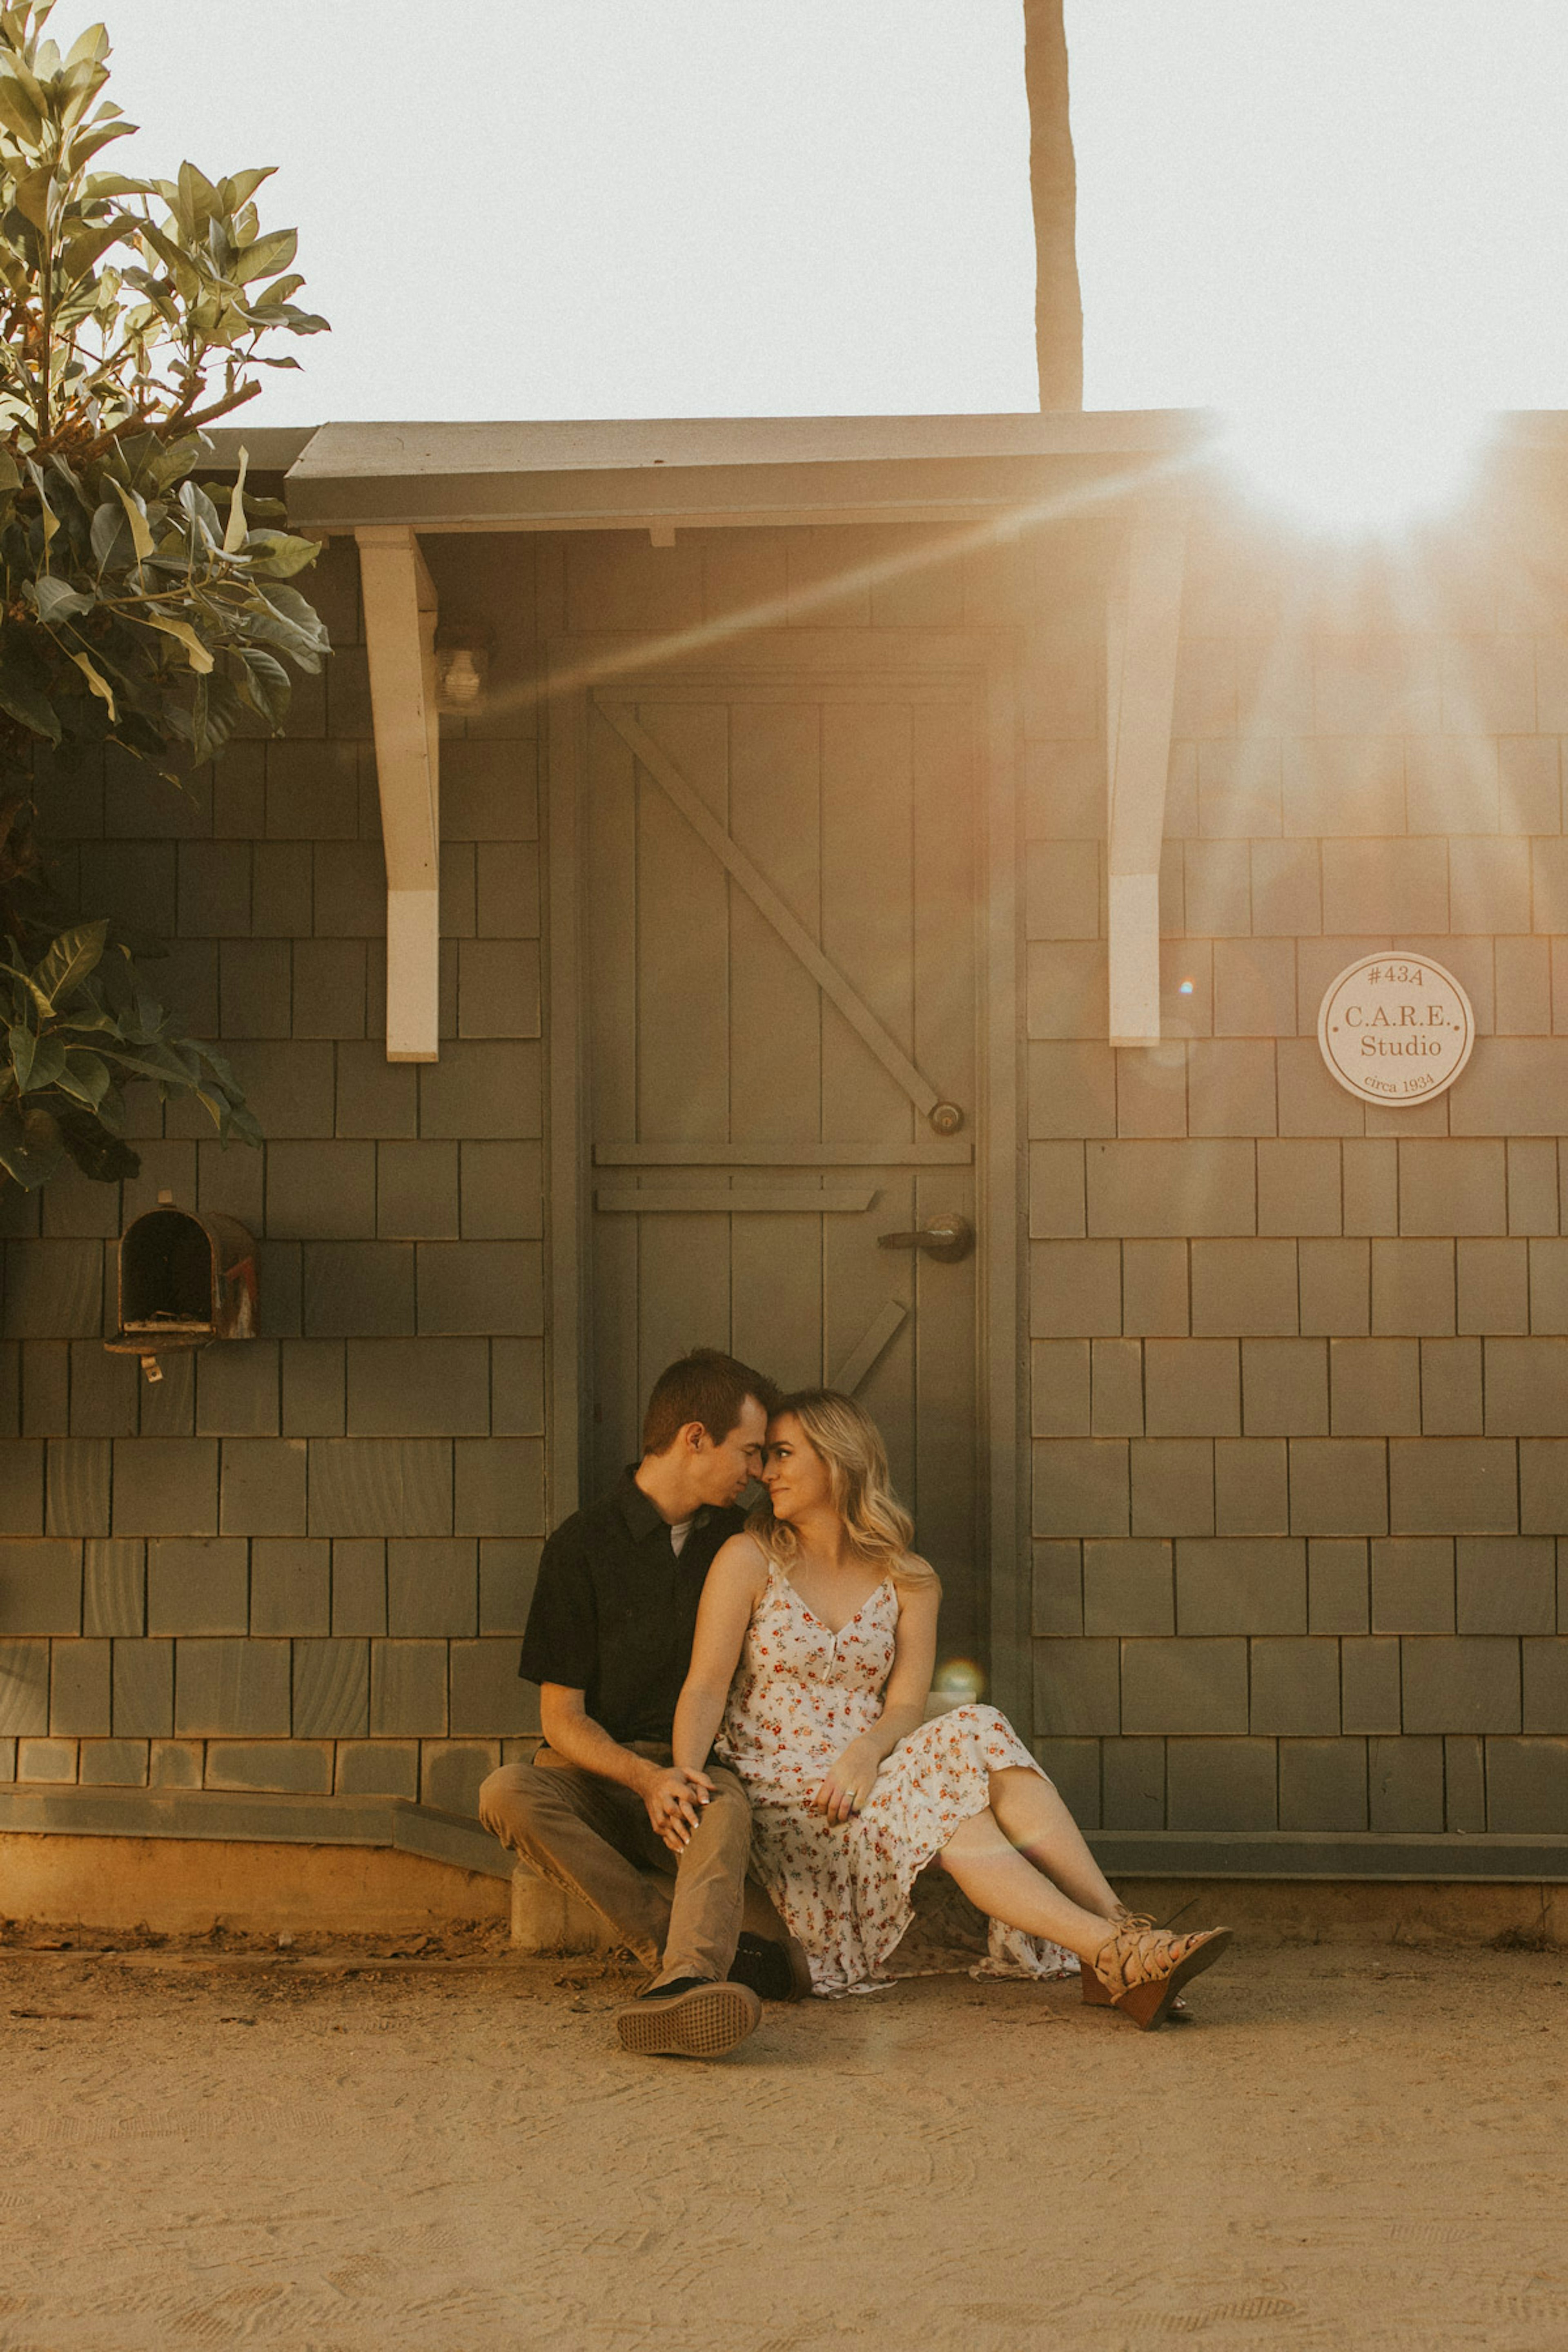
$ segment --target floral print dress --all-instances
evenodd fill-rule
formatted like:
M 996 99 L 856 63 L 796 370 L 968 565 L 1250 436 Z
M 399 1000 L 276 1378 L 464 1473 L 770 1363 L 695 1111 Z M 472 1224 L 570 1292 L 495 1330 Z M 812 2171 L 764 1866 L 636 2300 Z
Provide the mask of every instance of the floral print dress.
M 911 1923 L 913 1881 L 965 1820 L 988 1807 L 990 1772 L 1011 1767 L 1040 1770 L 1001 1714 L 987 1706 L 962 1705 L 927 1722 L 899 1742 L 883 1762 L 866 1808 L 846 1823 L 831 1822 L 809 1809 L 812 1795 L 844 1747 L 876 1723 L 893 1662 L 900 1606 L 896 1586 L 887 1579 L 836 1635 L 809 1611 L 778 1565 L 770 1561 L 766 1586 L 753 1613 L 715 1746 L 717 1754 L 744 1780 L 752 1804 L 752 1865 L 809 1960 L 815 1992 L 829 1997 L 888 1982 L 882 1967 Z M 1078 1961 L 1061 1948 L 991 1920 L 988 1958 L 971 1973 L 1047 1978 L 1076 1973 Z

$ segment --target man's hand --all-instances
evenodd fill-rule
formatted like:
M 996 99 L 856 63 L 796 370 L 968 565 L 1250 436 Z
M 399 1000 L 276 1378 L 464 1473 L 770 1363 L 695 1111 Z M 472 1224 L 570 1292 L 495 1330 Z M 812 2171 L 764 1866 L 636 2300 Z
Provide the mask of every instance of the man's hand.
M 714 1792 L 712 1781 L 701 1771 L 672 1766 L 656 1769 L 641 1792 L 649 1821 L 665 1845 L 677 1854 L 683 1851 L 700 1821 L 702 1809 L 710 1802 Z
M 835 1761 L 811 1800 L 812 1808 L 832 1822 L 845 1822 L 862 1810 L 875 1785 L 880 1760 L 873 1742 L 860 1739 L 850 1742 Z

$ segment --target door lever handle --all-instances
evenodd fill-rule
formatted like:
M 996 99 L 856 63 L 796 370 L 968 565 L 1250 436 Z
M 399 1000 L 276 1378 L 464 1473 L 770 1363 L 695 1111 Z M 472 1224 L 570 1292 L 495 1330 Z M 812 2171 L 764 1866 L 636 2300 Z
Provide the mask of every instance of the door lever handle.
M 904 1249 L 920 1252 L 941 1263 L 957 1263 L 968 1255 L 974 1244 L 974 1231 L 969 1221 L 960 1213 L 949 1212 L 931 1218 L 924 1227 L 912 1231 L 885 1234 L 879 1236 L 879 1246 L 885 1250 Z

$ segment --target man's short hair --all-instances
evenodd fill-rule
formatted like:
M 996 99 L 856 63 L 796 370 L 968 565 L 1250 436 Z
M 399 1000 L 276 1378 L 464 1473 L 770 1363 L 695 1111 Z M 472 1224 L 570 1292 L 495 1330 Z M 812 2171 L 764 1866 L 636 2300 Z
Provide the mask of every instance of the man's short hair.
M 657 1379 L 649 1397 L 643 1430 L 644 1454 L 663 1454 L 675 1442 L 683 1427 L 700 1423 L 711 1441 L 718 1444 L 739 1423 L 746 1399 L 754 1398 L 768 1414 L 773 1410 L 780 1393 L 773 1382 L 753 1369 L 717 1349 L 698 1348 L 668 1367 Z

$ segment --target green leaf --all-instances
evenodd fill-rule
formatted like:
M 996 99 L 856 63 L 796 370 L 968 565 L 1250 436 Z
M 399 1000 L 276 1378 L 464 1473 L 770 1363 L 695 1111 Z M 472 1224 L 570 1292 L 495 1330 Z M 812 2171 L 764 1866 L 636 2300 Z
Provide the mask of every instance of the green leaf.
M 45 693 L 28 679 L 19 675 L 16 664 L 6 646 L 5 632 L 0 632 L 0 709 L 26 728 L 57 744 L 61 741 L 61 727 L 58 714 Z
M 195 1098 L 207 1110 L 219 1132 L 220 1139 L 226 1140 L 231 1124 L 231 1115 L 228 1104 L 198 1086 L 193 1089 Z
M 141 1172 L 141 1160 L 134 1150 L 103 1124 L 106 1106 L 99 1106 L 96 1115 L 68 1109 L 60 1116 L 59 1124 L 65 1151 L 87 1177 L 95 1181 L 114 1182 L 133 1179 Z
M 276 276 L 288 268 L 294 259 L 298 247 L 298 232 L 290 229 L 261 236 L 245 249 L 233 274 L 237 283 L 247 285 L 259 278 Z
M 222 194 L 233 211 L 237 211 L 246 205 L 258 188 L 275 174 L 278 167 L 248 168 L 229 176 L 223 182 Z
M 0 1166 L 26 1191 L 37 1190 L 55 1173 L 60 1163 L 64 1150 L 58 1120 L 39 1106 L 24 1108 L 10 1101 L 0 1108 Z
M 190 667 L 202 676 L 211 673 L 214 667 L 214 656 L 190 625 L 158 611 L 149 611 L 137 615 L 144 625 L 181 643 L 186 649 Z
M 107 919 L 74 927 L 58 936 L 35 969 L 35 982 L 48 996 L 53 1006 L 58 1007 L 77 990 L 100 963 L 103 954 L 109 928 Z
M 47 549 L 59 528 L 59 522 L 49 501 L 42 472 L 34 459 L 29 456 L 25 460 L 26 467 L 39 496 L 42 509 L 41 520 L 44 546 Z
M 238 691 L 226 677 L 216 674 L 197 679 L 192 701 L 192 748 L 198 761 L 210 758 L 226 743 L 246 711 Z
M 30 1065 L 26 1091 L 41 1092 L 57 1084 L 66 1066 L 66 1049 L 55 1036 L 46 1035 L 37 1040 Z
M 43 126 L 37 110 L 16 81 L 7 74 L 0 73 L 0 121 L 27 147 L 36 147 L 41 140 Z
M 15 184 L 14 201 L 24 216 L 41 231 L 47 233 L 50 226 L 50 196 L 54 183 L 53 168 L 47 164 L 19 176 Z
M 283 665 L 260 648 L 244 648 L 238 656 L 246 675 L 242 691 L 256 711 L 276 728 L 280 728 L 286 719 L 292 698 L 291 681 Z
M 172 1054 L 158 1052 L 149 1045 L 137 1053 L 121 1045 L 106 1045 L 102 1050 L 110 1062 L 132 1075 L 185 1089 L 191 1085 L 190 1073 Z
M 237 476 L 232 489 L 228 518 L 223 541 L 224 553 L 234 554 L 244 546 L 247 537 L 247 526 L 243 493 L 248 465 L 248 452 L 243 446 L 240 451 Z
M 25 1093 L 29 1087 L 37 1039 L 36 1034 L 24 1024 L 16 1024 L 10 1026 L 7 1034 L 10 1056 L 17 1094 Z
M 281 530 L 251 530 L 247 547 L 253 557 L 253 568 L 258 576 L 268 580 L 282 580 L 292 576 L 318 561 L 321 551 L 320 543 L 295 536 Z
M 217 512 L 211 500 L 196 485 L 187 479 L 182 483 L 178 494 L 178 503 L 215 550 L 221 543 L 222 529 Z
M 147 519 L 144 502 L 139 496 L 129 490 L 112 475 L 110 481 L 121 500 L 130 525 L 138 561 L 144 561 L 153 552 L 154 541 Z
M 132 194 L 143 195 L 155 192 L 155 183 L 114 173 L 89 175 L 83 184 L 83 197 L 89 201 L 118 198 Z
M 248 1108 L 241 1100 L 230 1103 L 229 1136 L 256 1148 L 261 1148 L 265 1139 L 259 1124 Z
M 320 656 L 328 648 L 318 645 L 291 624 L 279 619 L 264 607 L 258 597 L 258 606 L 246 607 L 244 621 L 246 635 L 255 644 L 274 646 L 281 649 L 303 670 L 312 672 L 320 669 Z
M 73 588 L 64 580 L 46 574 L 24 583 L 24 592 L 34 604 L 45 625 L 52 628 L 92 610 L 97 600 L 91 593 Z
M 82 651 L 71 651 L 69 657 L 85 677 L 92 693 L 106 704 L 111 722 L 117 716 L 115 698 L 112 689 L 89 655 Z
M 222 215 L 224 208 L 218 191 L 194 164 L 187 161 L 181 163 L 178 178 L 178 208 L 193 239 L 198 237 L 211 220 Z
M 56 1081 L 58 1088 L 95 1110 L 108 1091 L 110 1082 L 110 1067 L 100 1056 L 83 1048 L 67 1048 L 64 1055 L 64 1067 Z
M 44 91 L 31 67 L 33 61 L 42 65 L 46 56 L 52 50 L 57 60 L 58 56 L 53 43 L 43 43 L 37 59 L 31 59 L 28 51 L 14 48 L 6 60 L 7 68 L 21 85 L 34 107 L 42 114 L 46 103 Z M 54 7 L 55 0 L 35 0 L 35 24 L 40 28 Z
M 41 1016 L 46 1020 L 53 1018 L 53 1006 L 50 1000 L 38 986 L 28 972 L 7 961 L 0 961 L 0 970 L 20 983 L 29 994 Z M 9 943 L 15 951 L 15 941 Z
M 320 640 L 324 648 L 328 643 L 324 625 L 314 609 L 299 592 L 284 586 L 279 586 L 269 590 L 267 601 L 273 610 L 290 619 L 306 634 Z
M 97 501 L 95 497 L 89 494 L 75 469 L 58 453 L 47 459 L 47 469 L 58 492 L 62 492 L 76 504 L 85 518 L 89 519 Z
M 135 134 L 137 126 L 126 121 L 109 123 L 99 123 L 79 133 L 72 140 L 69 152 L 70 169 L 79 171 L 108 144 L 118 139 Z
M 93 557 L 100 573 L 107 565 L 116 544 L 125 531 L 125 515 L 117 502 L 107 500 L 100 504 L 92 520 L 90 540 Z
M 144 463 L 147 478 L 161 491 L 186 475 L 195 464 L 210 452 L 201 435 L 191 433 L 153 449 Z
M 243 1099 L 242 1090 L 232 1066 L 226 1057 L 214 1047 L 205 1044 L 195 1046 L 195 1050 L 211 1071 L 216 1080 L 229 1097 L 237 1102 Z
M 143 219 L 139 225 L 138 236 L 141 245 L 153 257 L 163 263 L 167 273 L 174 278 L 177 284 L 182 271 L 189 275 L 185 254 L 180 244 L 163 228 L 149 220 Z M 153 289 L 150 283 L 145 290 L 152 292 Z
M 85 61 L 99 62 L 106 60 L 110 53 L 109 37 L 104 23 L 99 22 L 90 26 L 79 36 L 66 57 L 65 63 L 67 69 Z

